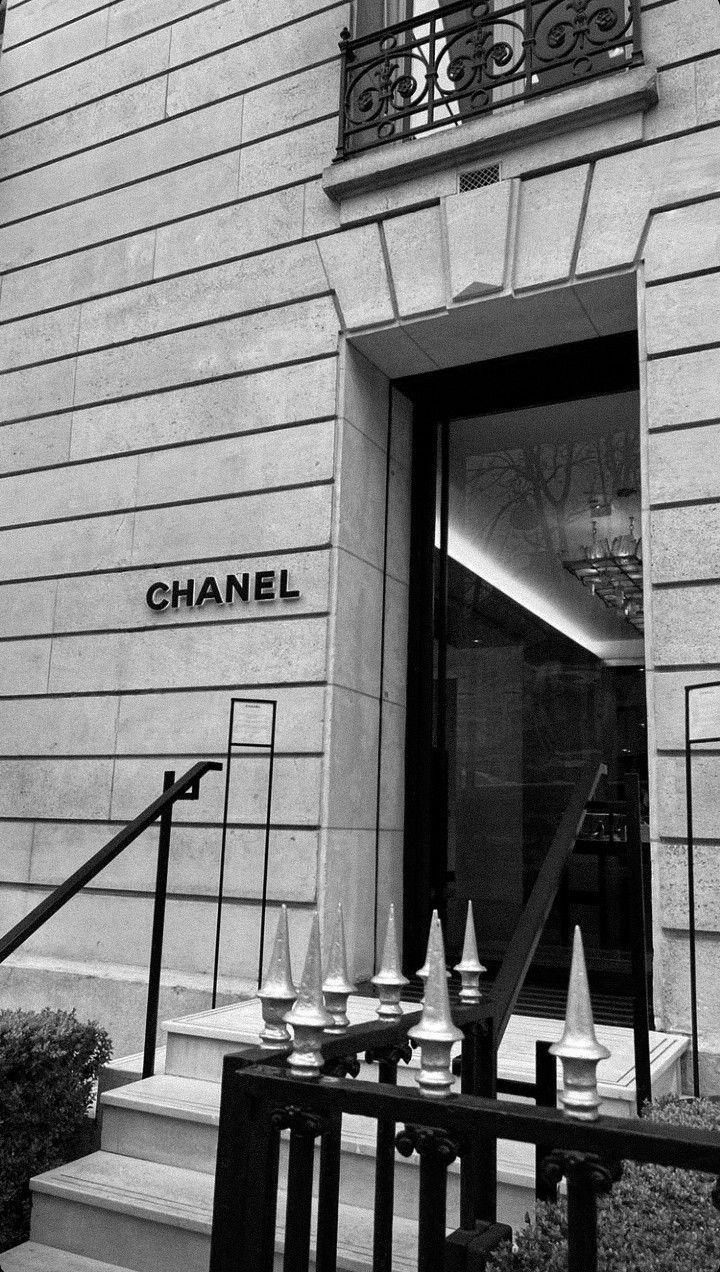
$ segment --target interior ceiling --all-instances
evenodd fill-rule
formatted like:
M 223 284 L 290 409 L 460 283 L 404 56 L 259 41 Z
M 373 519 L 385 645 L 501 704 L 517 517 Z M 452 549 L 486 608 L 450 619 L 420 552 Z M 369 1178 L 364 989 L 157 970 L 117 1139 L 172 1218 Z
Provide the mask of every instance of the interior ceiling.
M 566 285 L 520 297 L 506 295 L 456 306 L 445 313 L 353 337 L 353 342 L 409 396 L 426 420 L 450 419 L 463 469 L 496 452 L 520 452 L 532 445 L 561 446 L 590 444 L 611 432 L 639 434 L 639 417 L 636 282 L 634 271 L 586 283 Z M 564 551 L 524 554 L 518 549 L 533 500 L 516 503 L 509 534 L 488 536 L 481 520 L 451 514 L 449 552 L 454 559 L 592 653 L 608 662 L 642 662 L 645 642 L 623 617 L 607 608 L 563 568 Z M 574 481 L 585 502 L 573 501 L 570 541 L 578 555 L 591 534 L 590 498 L 594 481 L 583 473 Z M 639 512 L 639 493 L 619 501 L 614 488 L 612 513 L 599 532 L 610 537 L 626 531 L 629 513 Z M 492 491 L 487 491 L 488 505 L 494 515 Z
M 468 456 L 523 447 L 540 442 L 547 444 L 589 443 L 607 434 L 609 427 L 624 432 L 637 432 L 639 415 L 639 393 L 635 389 L 625 392 L 530 407 L 525 409 L 451 419 L 453 446 Z

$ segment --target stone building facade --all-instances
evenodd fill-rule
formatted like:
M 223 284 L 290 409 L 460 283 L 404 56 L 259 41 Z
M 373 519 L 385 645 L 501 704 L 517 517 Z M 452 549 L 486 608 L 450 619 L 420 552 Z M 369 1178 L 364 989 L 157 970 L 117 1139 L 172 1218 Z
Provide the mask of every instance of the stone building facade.
M 338 140 L 339 34 L 355 20 L 349 4 L 296 0 L 9 0 L 0 68 L 0 560 L 3 657 L 0 661 L 0 918 L 7 929 L 161 790 L 163 770 L 224 756 L 231 696 L 277 699 L 278 722 L 269 900 L 290 904 L 293 949 L 303 950 L 312 911 L 343 902 L 355 976 L 372 973 L 376 914 L 402 898 L 408 600 L 411 577 L 412 402 L 390 382 L 543 348 L 638 330 L 650 818 L 652 840 L 656 1017 L 662 1028 L 687 1030 L 687 912 L 684 879 L 684 685 L 718 678 L 720 538 L 720 9 L 716 0 L 666 0 L 642 4 L 642 63 L 447 128 L 333 161 Z M 140 1036 L 154 868 L 152 835 L 145 836 L 2 969 L 3 1002 L 73 1004 L 104 1019 L 123 1048 Z M 206 777 L 198 804 L 181 805 L 173 843 L 163 1011 L 176 1014 L 206 1005 L 213 946 L 224 778 Z M 251 990 L 257 953 L 265 761 L 252 759 L 232 791 L 221 967 L 223 999 Z M 720 950 L 718 759 L 706 756 L 696 765 L 700 1017 L 707 1062 L 720 1048 L 714 970 Z M 284 571 L 290 598 L 269 592 L 234 604 L 148 608 L 150 586 Z M 460 190 L 459 173 L 497 167 L 487 188 Z

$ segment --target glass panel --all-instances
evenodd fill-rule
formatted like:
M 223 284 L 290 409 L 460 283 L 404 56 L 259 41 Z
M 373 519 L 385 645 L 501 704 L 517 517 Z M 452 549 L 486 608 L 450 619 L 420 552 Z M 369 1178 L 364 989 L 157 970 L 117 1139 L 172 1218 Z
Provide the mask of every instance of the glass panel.
M 587 559 L 599 537 L 608 558 L 639 522 L 639 454 L 636 393 L 629 394 L 454 422 L 450 425 L 446 703 L 448 924 L 451 952 L 460 951 L 467 899 L 472 898 L 483 952 L 500 957 L 515 927 L 581 770 L 591 755 L 601 753 L 614 779 L 631 767 L 643 769 L 645 752 L 643 638 L 625 608 L 568 567 Z M 622 882 L 613 863 L 609 883 L 612 923 L 601 917 L 596 860 L 584 876 L 585 909 L 572 918 L 583 923 L 586 945 L 621 947 L 625 939 Z M 556 911 L 545 935 L 549 945 L 566 943 L 567 916 Z

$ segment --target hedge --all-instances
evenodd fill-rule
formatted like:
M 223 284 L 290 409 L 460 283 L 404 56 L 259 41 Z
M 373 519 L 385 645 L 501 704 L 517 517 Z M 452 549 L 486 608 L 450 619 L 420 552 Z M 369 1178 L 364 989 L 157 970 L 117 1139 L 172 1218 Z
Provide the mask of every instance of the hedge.
M 710 1199 L 716 1179 L 701 1173 L 625 1162 L 621 1180 L 598 1203 L 598 1252 L 599 1272 L 714 1272 L 720 1261 L 720 1215 Z M 567 1272 L 567 1210 L 562 1198 L 557 1204 L 538 1204 L 535 1222 L 530 1222 L 518 1235 L 514 1247 L 505 1246 L 487 1263 L 489 1272 Z M 720 1104 L 710 1100 L 666 1096 L 644 1112 L 653 1121 L 676 1125 L 701 1127 L 720 1132 Z
M 74 1014 L 46 1009 L 40 1012 L 0 1011 L 0 1252 L 28 1238 L 30 1207 L 29 1179 L 35 1174 L 69 1161 L 88 1150 L 93 1125 L 86 1116 L 93 1096 L 93 1085 L 101 1065 L 108 1060 L 112 1052 L 107 1033 L 94 1022 L 80 1023 Z

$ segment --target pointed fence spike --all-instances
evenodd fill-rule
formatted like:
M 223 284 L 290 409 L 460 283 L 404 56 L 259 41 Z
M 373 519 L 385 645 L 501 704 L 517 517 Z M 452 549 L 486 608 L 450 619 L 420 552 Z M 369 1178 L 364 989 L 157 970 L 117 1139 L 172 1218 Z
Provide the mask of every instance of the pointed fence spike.
M 425 982 L 429 974 L 429 970 L 430 948 L 434 926 L 439 922 L 439 917 L 437 909 L 434 909 L 431 916 L 429 936 L 425 960 L 423 965 L 415 974 Z
M 318 1077 L 323 1063 L 321 1052 L 323 1033 L 332 1023 L 332 1017 L 323 1005 L 320 937 L 318 913 L 314 911 L 303 973 L 295 1004 L 284 1016 L 285 1022 L 293 1027 L 293 1050 L 288 1060 L 293 1076 L 304 1077 Z
M 385 939 L 380 970 L 372 977 L 371 982 L 376 988 L 379 998 L 378 1017 L 385 1019 L 396 1019 L 402 1016 L 402 1009 L 400 1005 L 402 990 L 409 982 L 402 972 L 395 923 L 395 906 L 391 903 L 389 908 Z
M 461 980 L 460 999 L 465 1002 L 473 1002 L 480 1001 L 482 997 L 479 982 L 481 976 L 487 969 L 479 962 L 473 912 L 472 901 L 468 900 L 468 905 L 463 949 L 461 961 L 453 969 L 460 974 Z
M 322 986 L 325 1004 L 332 1018 L 332 1024 L 327 1027 L 326 1032 L 332 1034 L 343 1034 L 350 1023 L 347 1013 L 347 1002 L 350 995 L 357 992 L 357 987 L 350 981 L 347 966 L 347 958 L 342 903 L 338 902 L 337 918 L 324 980 Z
M 452 1047 L 462 1040 L 462 1031 L 453 1024 L 448 991 L 444 944 L 441 924 L 435 912 L 431 924 L 427 960 L 428 972 L 423 1012 L 420 1022 L 409 1031 L 409 1037 L 421 1045 L 421 1064 L 417 1079 L 421 1092 L 428 1095 L 441 1096 L 449 1094 L 454 1081 L 451 1068 Z
M 292 979 L 287 916 L 287 906 L 283 904 L 280 910 L 275 938 L 263 983 L 258 995 L 261 1001 L 264 1026 L 260 1034 L 260 1042 L 264 1048 L 273 1050 L 287 1046 L 292 1039 L 283 1019 L 294 1003 L 297 991 Z
M 550 1048 L 550 1053 L 561 1059 L 563 1070 L 563 1088 L 561 1100 L 566 1115 L 581 1120 L 595 1120 L 599 1117 L 600 1098 L 597 1085 L 597 1066 L 600 1061 L 609 1058 L 610 1052 L 597 1039 L 594 1025 L 584 951 L 580 927 L 575 926 L 572 957 L 564 1029 L 561 1039 Z
M 416 974 L 426 984 L 429 971 L 429 965 L 430 945 L 433 928 L 440 924 L 439 914 L 436 908 L 432 913 L 430 927 L 430 932 L 429 936 L 425 962 Z M 447 979 L 450 980 L 450 972 L 446 972 Z M 420 1002 L 421 1007 L 424 1001 L 424 995 Z

